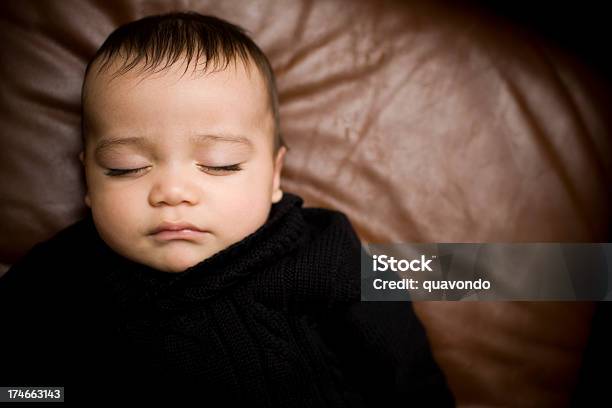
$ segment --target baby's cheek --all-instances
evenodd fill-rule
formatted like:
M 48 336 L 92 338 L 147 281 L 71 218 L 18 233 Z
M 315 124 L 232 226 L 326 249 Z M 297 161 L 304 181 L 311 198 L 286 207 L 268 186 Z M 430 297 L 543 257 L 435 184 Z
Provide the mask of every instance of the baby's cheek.
M 231 236 L 233 241 L 239 240 L 258 229 L 266 220 L 270 205 L 269 200 L 265 200 L 265 195 L 260 191 L 254 194 L 242 190 L 241 194 L 237 194 L 226 202 L 222 209 L 223 213 L 223 226 L 228 236 Z
M 140 218 L 143 213 L 142 208 L 142 204 L 139 204 L 139 199 L 133 195 L 120 194 L 116 191 L 110 190 L 100 191 L 96 194 L 92 195 L 92 211 L 98 222 L 103 224 L 105 230 L 119 236 L 127 236 L 131 232 L 139 230 L 135 226 L 140 224 Z

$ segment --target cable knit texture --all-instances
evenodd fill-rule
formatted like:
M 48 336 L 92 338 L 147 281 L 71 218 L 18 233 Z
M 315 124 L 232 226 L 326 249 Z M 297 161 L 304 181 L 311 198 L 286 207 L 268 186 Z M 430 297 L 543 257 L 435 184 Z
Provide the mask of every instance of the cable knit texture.
M 251 406 L 306 407 L 334 406 L 453 405 L 444 377 L 430 354 L 425 332 L 407 302 L 360 302 L 360 243 L 346 216 L 340 212 L 317 208 L 303 208 L 302 198 L 286 192 L 280 202 L 272 206 L 267 222 L 251 235 L 181 273 L 166 273 L 121 257 L 106 245 L 99 236 L 90 216 L 72 225 L 48 241 L 38 245 L 0 280 L 0 310 L 15 330 L 3 338 L 5 350 L 26 356 L 9 361 L 2 384 L 59 384 L 84 397 L 102 384 L 119 393 L 139 398 L 188 397 L 208 401 L 221 397 L 225 403 L 247 403 Z

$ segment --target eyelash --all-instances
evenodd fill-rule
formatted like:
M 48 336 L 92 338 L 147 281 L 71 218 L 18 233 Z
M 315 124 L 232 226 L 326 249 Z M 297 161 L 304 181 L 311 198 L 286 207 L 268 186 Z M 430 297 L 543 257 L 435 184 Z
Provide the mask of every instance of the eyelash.
M 225 166 L 206 166 L 198 164 L 199 168 L 214 172 L 222 172 L 227 171 L 234 172 L 242 170 L 241 164 L 236 164 Z M 118 177 L 130 174 L 134 174 L 140 172 L 148 167 L 142 167 L 144 168 L 132 169 L 109 169 L 104 173 L 108 176 L 113 177 Z
M 202 169 L 206 169 L 206 170 L 215 172 L 216 171 L 221 172 L 225 171 L 236 172 L 242 170 L 242 168 L 239 163 L 237 164 L 230 165 L 224 166 L 212 166 L 196 165 Z

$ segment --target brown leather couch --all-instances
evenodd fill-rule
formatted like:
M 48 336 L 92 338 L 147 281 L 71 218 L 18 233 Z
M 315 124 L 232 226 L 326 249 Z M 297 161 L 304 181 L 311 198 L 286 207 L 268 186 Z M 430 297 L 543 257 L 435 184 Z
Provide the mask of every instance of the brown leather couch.
M 178 1 L 1 1 L 0 56 L 0 260 L 4 270 L 33 246 L 84 215 L 84 181 L 77 155 L 81 148 L 79 95 L 85 64 L 108 34 L 119 24 L 147 15 L 183 8 L 216 15 L 246 27 L 268 55 L 276 71 L 280 91 L 282 131 L 290 147 L 282 187 L 301 195 L 309 206 L 324 206 L 346 212 L 364 242 L 600 242 L 609 240 L 612 160 L 608 88 L 580 63 L 537 36 L 471 10 L 425 2 L 393 1 Z M 593 303 L 461 302 L 417 302 L 414 307 L 425 326 L 437 360 L 444 371 L 460 406 L 518 406 L 551 407 L 568 405 L 576 384 L 594 310 Z

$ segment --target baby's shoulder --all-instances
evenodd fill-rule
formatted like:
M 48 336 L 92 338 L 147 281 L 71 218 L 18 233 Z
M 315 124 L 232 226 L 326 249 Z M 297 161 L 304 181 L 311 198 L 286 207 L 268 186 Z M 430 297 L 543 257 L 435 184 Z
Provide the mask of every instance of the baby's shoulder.
M 36 283 L 41 286 L 57 281 L 61 274 L 76 258 L 84 256 L 84 251 L 91 239 L 90 220 L 85 217 L 56 232 L 51 238 L 35 244 L 31 249 L 14 264 L 10 268 L 0 279 L 0 289 L 11 287 L 14 291 L 16 286 Z

